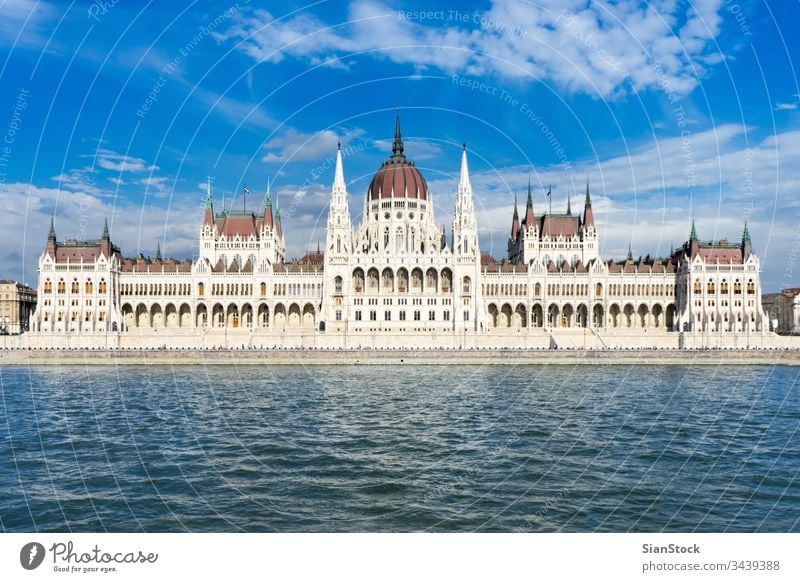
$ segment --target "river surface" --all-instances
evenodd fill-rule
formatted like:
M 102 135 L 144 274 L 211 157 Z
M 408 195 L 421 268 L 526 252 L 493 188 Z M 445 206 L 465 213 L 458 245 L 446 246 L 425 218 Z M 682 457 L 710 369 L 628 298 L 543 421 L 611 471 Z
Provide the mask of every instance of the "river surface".
M 655 361 L 651 367 L 598 364 L 578 366 L 237 366 L 0 367 L 0 530 L 78 532 L 291 531 L 503 531 L 669 531 L 800 531 L 800 368 L 765 366 L 659 366 Z

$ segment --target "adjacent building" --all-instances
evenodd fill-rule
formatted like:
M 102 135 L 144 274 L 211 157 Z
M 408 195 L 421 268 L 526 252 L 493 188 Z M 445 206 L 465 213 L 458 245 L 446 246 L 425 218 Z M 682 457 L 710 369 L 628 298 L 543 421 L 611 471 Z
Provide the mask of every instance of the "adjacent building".
M 0 335 L 14 335 L 26 332 L 30 329 L 30 321 L 36 305 L 37 291 L 28 286 L 11 280 L 0 280 Z

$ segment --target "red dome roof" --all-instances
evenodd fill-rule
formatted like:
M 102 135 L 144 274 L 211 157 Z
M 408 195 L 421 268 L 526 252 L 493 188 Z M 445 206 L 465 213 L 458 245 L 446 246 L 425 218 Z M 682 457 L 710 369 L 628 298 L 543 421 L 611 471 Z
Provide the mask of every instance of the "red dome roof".
M 374 176 L 369 186 L 368 195 L 371 200 L 391 197 L 393 191 L 395 197 L 404 197 L 427 200 L 427 186 L 425 180 L 415 166 L 405 159 L 401 162 L 397 162 L 391 159 L 384 163 Z
M 390 198 L 393 191 L 395 197 L 405 197 L 423 200 L 427 200 L 427 185 L 423 177 L 413 163 L 406 158 L 403 152 L 404 148 L 400 132 L 399 113 L 396 119 L 396 126 L 392 150 L 392 156 L 385 162 L 381 166 L 374 176 L 368 188 L 368 196 L 370 200 L 376 200 L 380 198 Z

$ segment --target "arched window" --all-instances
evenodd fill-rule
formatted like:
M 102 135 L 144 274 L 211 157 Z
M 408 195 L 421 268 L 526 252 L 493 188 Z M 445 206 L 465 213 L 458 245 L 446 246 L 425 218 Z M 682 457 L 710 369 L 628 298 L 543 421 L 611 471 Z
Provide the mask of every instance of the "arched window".
M 341 237 L 339 236 L 337 236 L 336 243 L 336 250 L 337 254 L 340 253 L 341 253 Z
M 266 297 L 267 288 L 266 283 L 262 282 L 260 285 L 260 291 L 261 297 Z
M 204 297 L 204 283 L 200 282 L 199 284 L 198 282 L 198 296 L 202 297 L 203 295 Z
M 694 283 L 694 290 L 693 288 L 694 293 L 698 293 L 698 294 L 702 292 L 701 283 L 699 279 L 696 279 Z
M 463 276 L 462 287 L 462 292 L 468 295 L 471 291 L 471 281 L 470 277 L 466 276 L 464 278 Z
M 389 231 L 388 227 L 384 229 L 384 249 L 388 249 L 389 243 Z
M 104 279 L 101 279 L 98 286 L 98 290 L 100 294 L 103 294 L 107 292 L 107 285 Z
M 48 279 L 47 279 L 44 284 L 44 293 L 52 293 L 52 282 Z
M 399 252 L 404 250 L 404 241 L 403 230 L 401 227 L 396 230 L 396 251 Z
M 707 286 L 707 293 L 710 294 L 714 294 L 715 292 L 715 285 L 713 281 L 709 280 Z
M 597 283 L 595 287 L 595 293 L 596 297 L 601 297 L 602 295 L 602 285 L 601 283 Z
M 92 294 L 93 292 L 93 285 L 91 279 L 90 279 L 86 281 L 85 286 L 85 293 L 88 294 Z
M 720 290 L 721 294 L 728 294 L 729 290 L 728 284 L 726 280 L 724 278 L 721 283 Z
M 739 296 L 742 292 L 742 287 L 740 282 L 737 278 L 734 283 L 734 294 Z
M 74 279 L 71 285 L 71 293 L 78 293 L 79 291 L 79 284 L 77 280 L 78 279 Z
M 416 248 L 416 241 L 415 230 L 413 227 L 410 231 L 410 252 L 415 252 Z
M 337 294 L 341 294 L 343 285 L 342 286 L 343 281 L 341 276 L 337 276 L 335 279 L 335 293 Z
M 752 279 L 748 279 L 747 289 L 747 293 L 750 294 L 754 294 L 755 292 L 755 287 L 754 283 Z

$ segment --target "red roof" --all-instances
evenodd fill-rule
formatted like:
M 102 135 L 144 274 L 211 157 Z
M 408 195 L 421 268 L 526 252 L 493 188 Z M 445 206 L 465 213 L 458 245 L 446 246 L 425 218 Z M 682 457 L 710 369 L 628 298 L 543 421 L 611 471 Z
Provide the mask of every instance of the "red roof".
M 722 248 L 714 246 L 715 247 L 707 247 L 701 246 L 697 252 L 706 263 L 742 264 L 742 255 L 740 247 L 730 247 Z
M 554 238 L 561 236 L 568 238 L 578 234 L 579 230 L 579 217 L 570 215 L 547 215 L 542 218 L 541 237 L 547 236 Z
M 222 218 L 217 218 L 217 227 L 219 232 L 229 238 L 238 235 L 243 238 L 247 238 L 251 236 L 257 237 L 257 228 L 255 218 L 253 214 L 227 214 Z
M 368 195 L 371 200 L 391 197 L 393 191 L 395 197 L 404 197 L 427 200 L 427 185 L 425 180 L 413 164 L 404 158 L 397 159 L 393 158 L 383 163 L 372 179 L 368 189 Z

